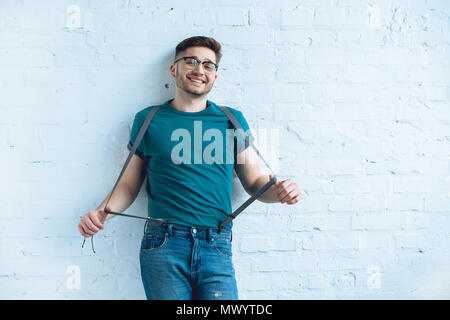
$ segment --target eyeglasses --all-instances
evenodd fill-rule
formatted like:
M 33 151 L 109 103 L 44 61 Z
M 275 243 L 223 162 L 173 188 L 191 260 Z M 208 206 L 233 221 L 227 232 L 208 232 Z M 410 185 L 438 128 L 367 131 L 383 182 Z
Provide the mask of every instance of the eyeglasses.
M 174 64 L 183 59 L 187 67 L 191 68 L 195 68 L 201 63 L 206 73 L 212 73 L 218 70 L 218 65 L 208 60 L 204 61 L 202 61 L 196 58 L 197 57 L 182 57 L 174 61 Z

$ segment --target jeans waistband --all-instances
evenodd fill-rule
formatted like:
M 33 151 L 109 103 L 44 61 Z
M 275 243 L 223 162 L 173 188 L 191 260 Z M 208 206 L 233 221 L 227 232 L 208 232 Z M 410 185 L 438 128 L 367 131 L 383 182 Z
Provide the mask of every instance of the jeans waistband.
M 207 240 L 209 241 L 213 239 L 226 239 L 232 242 L 232 232 L 230 229 L 226 229 L 222 230 L 220 234 L 217 234 L 218 228 L 214 227 L 207 227 L 187 226 L 171 223 L 159 223 L 147 220 L 144 227 L 144 234 L 148 232 L 155 231 L 163 231 L 169 235 L 169 237 L 174 235 L 190 237 L 194 237 L 201 240 Z

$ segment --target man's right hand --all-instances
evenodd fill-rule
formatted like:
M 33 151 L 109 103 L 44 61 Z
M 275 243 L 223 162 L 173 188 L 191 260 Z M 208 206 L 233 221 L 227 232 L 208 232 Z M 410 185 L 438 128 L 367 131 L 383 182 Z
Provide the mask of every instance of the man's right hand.
M 104 229 L 104 224 L 103 224 L 106 219 L 107 213 L 102 209 L 98 210 L 92 210 L 82 216 L 81 220 L 78 226 L 79 231 L 81 235 L 87 238 L 92 236 L 96 234 L 100 230 Z M 107 207 L 108 210 L 112 211 L 108 205 Z

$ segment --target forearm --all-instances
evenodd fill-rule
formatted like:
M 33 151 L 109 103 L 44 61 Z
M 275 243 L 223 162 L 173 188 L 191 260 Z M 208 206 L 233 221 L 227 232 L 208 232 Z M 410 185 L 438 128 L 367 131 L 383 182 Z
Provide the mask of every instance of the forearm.
M 111 211 L 120 213 L 124 211 L 133 203 L 137 196 L 138 195 L 133 195 L 127 185 L 123 183 L 119 183 L 114 191 L 114 193 L 111 198 L 108 205 L 111 209 Z M 112 190 L 110 191 L 103 201 L 96 210 L 103 210 L 110 195 Z M 110 219 L 115 215 L 112 214 L 107 214 L 106 220 Z
M 269 189 L 264 192 L 258 199 L 259 201 L 267 203 L 274 203 L 279 202 L 277 198 L 277 191 L 274 184 Z M 254 194 L 266 184 L 270 181 L 269 177 L 266 175 L 261 175 L 255 182 L 252 187 L 251 190 L 250 194 L 252 195 Z

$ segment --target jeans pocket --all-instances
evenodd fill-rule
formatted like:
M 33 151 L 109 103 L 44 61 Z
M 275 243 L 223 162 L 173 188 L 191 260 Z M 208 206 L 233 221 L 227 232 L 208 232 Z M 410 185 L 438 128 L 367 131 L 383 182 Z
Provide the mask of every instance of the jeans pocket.
M 162 234 L 157 233 L 159 234 L 145 234 L 142 241 L 141 246 L 141 250 L 146 252 L 151 251 L 158 250 L 163 248 L 167 242 L 168 239 L 167 234 L 161 233 Z
M 215 240 L 213 244 L 214 249 L 220 254 L 225 257 L 230 258 L 232 257 L 232 253 L 231 242 L 227 239 L 221 239 L 219 238 Z

